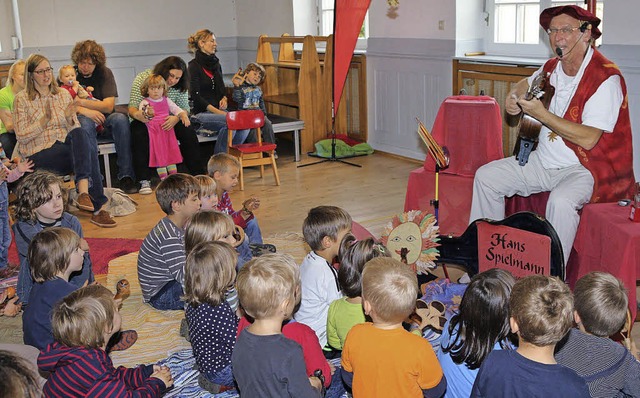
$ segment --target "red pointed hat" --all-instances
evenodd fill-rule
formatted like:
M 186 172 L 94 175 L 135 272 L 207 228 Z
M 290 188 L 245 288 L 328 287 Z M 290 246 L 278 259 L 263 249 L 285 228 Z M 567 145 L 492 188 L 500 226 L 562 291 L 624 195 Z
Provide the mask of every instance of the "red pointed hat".
M 599 38 L 601 35 L 598 25 L 600 24 L 601 20 L 590 12 L 576 5 L 565 5 L 563 6 L 558 6 L 545 9 L 540 16 L 540 25 L 546 30 L 549 28 L 552 18 L 562 14 L 566 14 L 581 21 L 590 23 L 591 35 L 594 40 Z

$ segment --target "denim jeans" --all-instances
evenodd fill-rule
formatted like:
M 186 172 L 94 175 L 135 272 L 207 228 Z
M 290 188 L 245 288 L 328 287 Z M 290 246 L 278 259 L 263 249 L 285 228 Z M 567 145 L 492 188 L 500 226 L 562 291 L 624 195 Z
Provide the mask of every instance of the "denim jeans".
M 223 386 L 227 386 L 231 387 L 235 386 L 234 381 L 232 370 L 232 365 L 230 364 L 216 372 L 211 372 L 203 373 L 206 379 L 213 383 Z
M 8 192 L 7 183 L 3 181 L 0 184 L 0 270 L 6 268 L 8 261 L 8 251 L 11 241 L 11 235 L 8 208 Z
M 107 116 L 104 125 L 104 131 L 100 134 L 105 137 L 113 139 L 115 146 L 117 157 L 118 174 L 117 175 L 118 180 L 129 177 L 135 180 L 135 176 L 132 159 L 132 151 L 130 127 L 128 116 L 118 112 L 114 112 Z M 83 129 L 96 136 L 97 134 L 95 121 L 83 115 L 78 115 L 78 119 Z
M 81 128 L 75 128 L 68 133 L 64 143 L 57 141 L 50 147 L 34 154 L 28 157 L 35 165 L 34 169 L 41 169 L 48 170 L 58 175 L 66 175 L 73 172 L 75 176 L 76 187 L 78 182 L 83 179 L 88 179 L 89 185 L 89 191 L 95 210 L 100 209 L 108 200 L 104 194 L 102 181 L 103 177 L 100 171 L 100 165 L 98 157 L 97 141 L 94 136 Z
M 181 284 L 174 280 L 172 280 L 163 286 L 161 290 L 148 301 L 155 308 L 159 310 L 184 310 L 185 302 L 181 300 L 181 297 L 184 293 Z
M 218 132 L 217 138 L 214 149 L 214 154 L 225 152 L 227 152 L 228 140 L 228 129 L 226 123 L 226 114 L 216 114 L 208 112 L 203 112 L 191 116 L 191 120 L 194 124 L 197 132 L 199 133 L 203 130 Z M 237 130 L 233 136 L 233 144 L 235 145 L 240 144 L 245 142 L 250 134 L 250 130 Z
M 256 218 L 254 218 L 247 222 L 246 228 L 244 229 L 247 236 L 250 244 L 263 244 L 263 239 L 261 233 L 261 231 Z
M 249 239 L 245 239 L 236 249 L 238 255 L 236 269 L 238 272 L 246 262 L 250 261 L 253 257 L 251 249 L 249 246 Z

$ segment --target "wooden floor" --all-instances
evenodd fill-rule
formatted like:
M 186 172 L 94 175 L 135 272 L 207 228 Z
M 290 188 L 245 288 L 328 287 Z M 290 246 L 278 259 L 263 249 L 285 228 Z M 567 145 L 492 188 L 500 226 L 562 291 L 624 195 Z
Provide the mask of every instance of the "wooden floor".
M 283 153 L 277 161 L 281 182 L 277 187 L 270 167 L 265 168 L 265 179 L 260 179 L 258 169 L 245 169 L 245 191 L 236 190 L 230 194 L 235 207 L 240 207 L 243 200 L 253 195 L 261 198 L 261 207 L 256 213 L 264 237 L 275 233 L 292 232 L 301 232 L 302 223 L 309 209 L 319 205 L 334 205 L 346 209 L 355 221 L 359 222 L 376 236 L 380 236 L 385 226 L 394 215 L 403 212 L 405 194 L 410 171 L 420 166 L 421 162 L 414 161 L 379 153 L 348 160 L 364 167 L 358 168 L 338 162 L 328 162 L 301 168 L 296 166 L 319 160 L 305 155 L 299 163 L 294 162 L 293 155 Z M 89 222 L 89 213 L 81 212 L 75 214 L 80 218 L 85 236 L 96 238 L 112 237 L 127 238 L 144 238 L 163 215 L 153 194 L 147 195 L 133 194 L 132 198 L 139 202 L 138 211 L 128 216 L 116 218 L 117 227 L 109 229 L 99 228 Z

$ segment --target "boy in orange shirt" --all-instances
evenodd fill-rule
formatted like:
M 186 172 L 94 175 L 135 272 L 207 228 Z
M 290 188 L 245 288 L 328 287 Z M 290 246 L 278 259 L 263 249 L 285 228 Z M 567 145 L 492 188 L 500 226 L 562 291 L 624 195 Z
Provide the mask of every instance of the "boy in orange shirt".
M 347 386 L 352 387 L 353 398 L 366 397 L 441 397 L 446 390 L 446 381 L 437 358 L 429 342 L 423 338 L 407 331 L 402 326 L 402 321 L 413 312 L 418 291 L 417 278 L 414 272 L 405 264 L 390 258 L 379 257 L 371 260 L 365 264 L 362 276 L 362 295 L 365 314 L 369 315 L 374 322 L 355 325 L 348 333 L 342 353 L 342 377 Z

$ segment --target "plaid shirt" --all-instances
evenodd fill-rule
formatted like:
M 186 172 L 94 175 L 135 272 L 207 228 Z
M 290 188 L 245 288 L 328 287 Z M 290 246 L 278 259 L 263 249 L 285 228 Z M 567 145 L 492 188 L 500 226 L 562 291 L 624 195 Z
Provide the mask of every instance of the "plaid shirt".
M 14 108 L 12 113 L 17 141 L 15 151 L 23 157 L 27 157 L 50 147 L 57 141 L 64 142 L 69 131 L 80 126 L 76 115 L 73 116 L 73 125 L 68 125 L 65 115 L 65 110 L 73 100 L 67 90 L 59 90 L 57 95 L 48 94 L 37 96 L 33 101 L 28 98 L 26 90 L 22 91 L 15 96 Z M 51 118 L 44 129 L 39 122 L 44 116 L 46 107 L 51 107 Z

